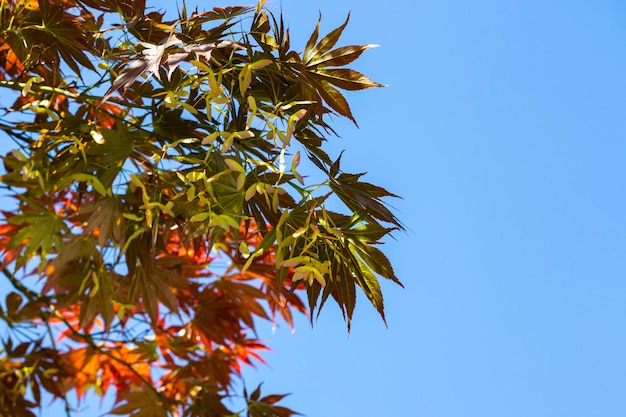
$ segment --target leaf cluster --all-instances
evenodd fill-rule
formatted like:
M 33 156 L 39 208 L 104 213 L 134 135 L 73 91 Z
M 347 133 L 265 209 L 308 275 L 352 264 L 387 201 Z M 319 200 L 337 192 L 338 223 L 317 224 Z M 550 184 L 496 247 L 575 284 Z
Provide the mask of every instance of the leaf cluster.
M 341 157 L 330 158 L 323 144 L 335 134 L 328 122 L 333 115 L 355 120 L 343 92 L 382 86 L 347 66 L 373 45 L 336 47 L 348 21 L 321 37 L 319 20 L 302 53 L 293 51 L 284 21 L 264 8 L 264 0 L 255 7 L 228 7 L 189 12 L 182 6 L 178 20 L 170 20 L 141 1 L 103 0 L 2 0 L 0 7 L 0 84 L 3 114 L 0 130 L 16 145 L 2 157 L 1 187 L 7 197 L 0 223 L 0 271 L 12 289 L 0 310 L 0 319 L 8 326 L 0 357 L 0 415 L 30 415 L 42 405 L 42 390 L 63 402 L 68 416 L 78 406 L 67 399 L 71 391 L 81 400 L 88 393 L 116 392 L 113 414 L 139 416 L 265 416 L 288 417 L 297 413 L 278 404 L 285 396 L 244 393 L 245 409 L 236 412 L 228 404 L 244 365 L 263 363 L 262 352 L 267 349 L 254 332 L 259 320 L 282 321 L 293 327 L 294 312 L 315 315 L 329 298 L 338 304 L 350 329 L 358 287 L 385 320 L 380 277 L 401 284 L 379 245 L 401 225 L 384 201 L 395 194 L 341 169 Z M 306 160 L 323 180 L 314 184 L 303 172 Z M 333 195 L 344 205 L 343 212 L 330 211 L 328 201 Z

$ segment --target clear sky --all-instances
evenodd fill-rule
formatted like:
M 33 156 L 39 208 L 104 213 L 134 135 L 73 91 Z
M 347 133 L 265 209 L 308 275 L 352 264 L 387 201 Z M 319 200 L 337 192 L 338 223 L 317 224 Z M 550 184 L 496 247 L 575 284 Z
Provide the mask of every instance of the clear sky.
M 246 371 L 250 389 L 263 380 L 266 392 L 294 392 L 284 404 L 311 417 L 390 416 L 427 417 L 623 417 L 626 413 L 626 130 L 626 3 L 619 1 L 473 0 L 305 1 L 283 0 L 284 17 L 292 32 L 292 47 L 302 50 L 321 10 L 323 33 L 335 28 L 352 9 L 352 20 L 345 33 L 344 44 L 381 44 L 358 60 L 355 68 L 390 87 L 347 95 L 361 129 L 340 121 L 335 125 L 343 137 L 331 144 L 335 156 L 344 148 L 344 168 L 350 172 L 369 171 L 366 179 L 404 197 L 391 203 L 410 230 L 385 246 L 406 289 L 384 282 L 388 330 L 362 296 L 359 301 L 350 338 L 337 308 L 329 303 L 312 330 L 303 317 L 294 336 L 285 324 L 272 333 L 271 324 L 260 323 L 260 334 L 275 351 L 265 355 L 270 366 Z M 242 2 L 202 2 L 206 8 Z M 267 4 L 278 9 L 280 2 L 269 0 Z
M 609 417 L 626 415 L 626 112 L 626 3 L 621 1 L 465 0 L 411 1 L 284 1 L 282 6 L 296 46 L 304 44 L 321 10 L 325 32 L 336 27 L 352 9 L 352 18 L 344 36 L 345 44 L 376 43 L 382 47 L 366 52 L 355 67 L 389 88 L 348 95 L 361 129 L 338 123 L 342 138 L 333 145 L 346 151 L 343 159 L 349 172 L 369 171 L 367 179 L 405 197 L 392 203 L 411 231 L 385 246 L 406 289 L 384 284 L 389 330 L 385 327 L 362 297 L 349 339 L 337 308 L 329 304 L 312 331 L 304 320 L 293 337 L 285 327 L 264 336 L 275 351 L 267 356 L 271 367 L 248 373 L 274 392 L 294 392 L 287 404 L 311 417 L 380 416 L 438 417 Z

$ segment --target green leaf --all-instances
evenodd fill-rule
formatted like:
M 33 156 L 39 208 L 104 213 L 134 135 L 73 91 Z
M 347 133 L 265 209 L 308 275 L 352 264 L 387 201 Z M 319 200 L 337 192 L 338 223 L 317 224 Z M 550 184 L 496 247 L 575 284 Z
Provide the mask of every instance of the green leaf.
M 367 224 L 362 224 L 354 228 L 346 229 L 341 228 L 344 234 L 364 243 L 376 243 L 380 241 L 383 237 L 387 235 L 391 232 L 398 229 L 396 228 L 386 228 L 376 223 L 365 223 Z
M 372 272 L 361 260 L 356 258 L 360 268 L 356 276 L 357 282 L 368 299 L 376 309 L 378 311 L 386 326 L 386 321 L 384 311 L 384 305 L 382 292 L 378 280 Z
M 219 214 L 211 213 L 210 226 L 218 226 L 227 231 L 231 229 L 238 230 L 239 226 L 239 222 L 232 217 L 225 214 Z
M 189 220 L 189 221 L 193 223 L 198 222 L 202 222 L 206 220 L 210 217 L 211 213 L 211 212 L 206 211 L 208 212 L 204 212 L 198 213 L 192 216 Z
M 384 254 L 383 252 L 371 245 L 360 244 L 359 246 L 353 245 L 350 246 L 354 253 L 360 258 L 375 272 L 383 277 L 391 280 L 397 284 L 403 287 L 403 286 L 396 276 L 389 260 Z
M 398 197 L 383 188 L 369 183 L 358 181 L 363 174 L 347 174 L 343 173 L 330 182 L 329 186 L 341 201 L 349 208 L 358 215 L 377 219 L 392 224 L 400 229 L 404 228 L 401 223 L 385 205 L 382 201 L 380 197 Z
M 322 296 L 323 304 L 330 294 L 337 303 L 341 310 L 348 327 L 348 331 L 350 331 L 352 318 L 356 303 L 356 287 L 353 272 L 348 262 L 349 256 L 344 247 L 336 246 L 331 250 L 336 251 L 335 258 L 332 269 L 332 285 L 327 285 Z M 321 311 L 322 306 L 318 309 Z
M 237 189 L 236 180 L 231 183 L 216 182 L 212 183 L 214 192 L 217 200 L 217 204 L 222 208 L 224 212 L 231 213 L 240 213 L 242 209 L 244 201 L 244 192 L 243 188 Z
M 274 61 L 269 59 L 261 59 L 263 60 L 256 61 L 250 64 L 250 68 L 255 70 L 264 68 L 274 63 Z
M 62 218 L 54 213 L 46 211 L 34 214 L 25 214 L 16 216 L 10 219 L 10 223 L 23 226 L 19 230 L 10 240 L 8 247 L 10 249 L 25 241 L 26 250 L 24 254 L 24 261 L 28 260 L 34 253 L 40 252 L 41 259 L 45 259 L 52 248 L 59 245 L 61 241 L 61 232 L 68 230 Z
M 236 160 L 227 158 L 224 161 L 230 170 L 238 172 L 243 173 L 245 174 L 245 170 Z
M 87 182 L 93 186 L 95 191 L 99 193 L 102 197 L 107 195 L 107 191 L 103 184 L 101 183 L 99 179 L 92 175 L 80 173 L 76 173 L 70 177 L 76 180 L 83 182 Z

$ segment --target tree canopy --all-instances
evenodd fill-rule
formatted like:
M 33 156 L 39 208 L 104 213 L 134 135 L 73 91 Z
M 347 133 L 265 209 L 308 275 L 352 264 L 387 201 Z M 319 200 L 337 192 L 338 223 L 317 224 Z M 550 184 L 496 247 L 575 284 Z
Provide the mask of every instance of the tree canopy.
M 34 416 L 49 396 L 63 402 L 68 416 L 78 407 L 67 398 L 71 391 L 77 396 L 115 394 L 115 405 L 110 414 L 140 416 L 292 416 L 295 412 L 279 404 L 285 395 L 261 395 L 260 388 L 245 394 L 245 410 L 231 410 L 228 400 L 243 366 L 263 362 L 262 353 L 267 348 L 254 333 L 258 319 L 282 320 L 293 326 L 293 313 L 309 314 L 312 320 L 329 298 L 338 304 L 350 329 L 358 287 L 385 320 L 380 277 L 401 284 L 378 244 L 402 225 L 383 200 L 395 195 L 363 179 L 364 173 L 343 172 L 340 156 L 328 156 L 324 143 L 335 134 L 330 122 L 335 115 L 356 121 L 342 92 L 382 86 L 347 66 L 373 45 L 336 47 L 348 20 L 323 37 L 319 20 L 302 52 L 292 49 L 284 20 L 265 8 L 263 0 L 255 7 L 215 7 L 209 11 L 187 10 L 183 2 L 174 21 L 142 0 L 0 0 L 0 127 L 7 152 L 2 156 L 0 236 L 0 269 L 6 296 L 0 306 L 3 331 L 0 350 L 0 416 Z M 327 209 L 330 197 L 343 204 L 343 212 Z M 312 181 L 304 169 L 317 170 L 321 181 Z

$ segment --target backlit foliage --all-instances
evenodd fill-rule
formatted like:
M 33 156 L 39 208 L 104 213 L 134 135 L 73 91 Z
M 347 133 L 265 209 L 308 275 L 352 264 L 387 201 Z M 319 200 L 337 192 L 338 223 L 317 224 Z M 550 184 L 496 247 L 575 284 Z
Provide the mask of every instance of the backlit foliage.
M 323 150 L 326 139 L 334 134 L 329 122 L 332 115 L 355 119 L 342 92 L 381 86 L 347 66 L 372 45 L 335 47 L 348 21 L 322 37 L 319 22 L 301 53 L 294 51 L 281 16 L 274 16 L 261 2 L 255 7 L 229 7 L 189 12 L 182 4 L 174 21 L 139 0 L 0 0 L 0 122 L 5 150 L 0 186 L 3 190 L 0 234 L 2 288 L 6 296 L 0 306 L 3 334 L 0 350 L 0 416 L 34 416 L 51 396 L 64 403 L 68 416 L 79 406 L 67 399 L 71 391 L 82 401 L 86 395 L 115 394 L 113 414 L 138 416 L 290 416 L 296 413 L 278 404 L 285 395 L 261 395 L 260 388 L 244 395 L 244 410 L 230 410 L 234 386 L 244 366 L 262 362 L 264 347 L 255 334 L 257 320 L 282 320 L 292 326 L 296 311 L 314 316 L 330 297 L 340 306 L 349 328 L 359 287 L 384 319 L 380 277 L 399 283 L 386 256 L 376 247 L 387 234 L 403 227 L 381 199 L 394 196 L 381 187 L 362 181 L 363 173 L 349 174 Z M 320 172 L 323 182 L 313 183 L 299 169 L 304 157 Z M 345 205 L 344 213 L 329 210 L 326 201 L 332 195 Z

